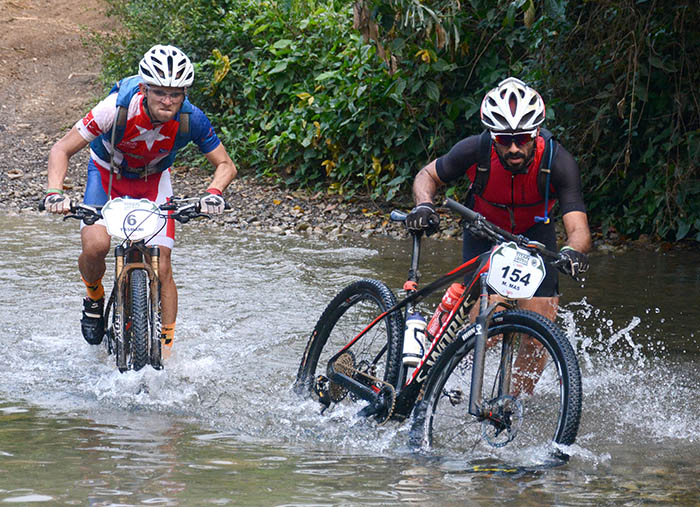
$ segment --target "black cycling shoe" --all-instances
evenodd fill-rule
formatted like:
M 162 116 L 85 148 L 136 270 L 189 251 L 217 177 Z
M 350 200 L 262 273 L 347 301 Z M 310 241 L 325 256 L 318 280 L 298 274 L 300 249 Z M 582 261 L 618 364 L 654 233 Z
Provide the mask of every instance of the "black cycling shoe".
M 104 334 L 104 319 L 103 315 L 104 301 L 104 297 L 97 301 L 95 301 L 87 297 L 82 301 L 84 305 L 81 322 L 81 327 L 83 336 L 88 343 L 92 345 L 98 345 L 102 342 Z

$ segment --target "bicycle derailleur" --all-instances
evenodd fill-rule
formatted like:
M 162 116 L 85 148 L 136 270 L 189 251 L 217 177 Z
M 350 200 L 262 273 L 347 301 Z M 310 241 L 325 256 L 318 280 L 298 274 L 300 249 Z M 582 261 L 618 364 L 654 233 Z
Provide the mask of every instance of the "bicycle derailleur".
M 356 365 L 354 355 L 348 350 L 336 360 L 333 366 L 336 371 L 372 388 L 377 393 L 376 398 L 360 411 L 359 415 L 366 417 L 372 416 L 381 425 L 388 421 L 393 413 L 395 407 L 396 393 L 392 385 L 377 378 L 375 368 L 368 361 L 363 361 Z M 318 375 L 316 379 L 313 390 L 322 406 L 321 415 L 333 403 L 337 403 L 349 396 L 355 402 L 360 399 L 348 391 L 348 389 L 336 383 L 332 382 L 324 375 Z

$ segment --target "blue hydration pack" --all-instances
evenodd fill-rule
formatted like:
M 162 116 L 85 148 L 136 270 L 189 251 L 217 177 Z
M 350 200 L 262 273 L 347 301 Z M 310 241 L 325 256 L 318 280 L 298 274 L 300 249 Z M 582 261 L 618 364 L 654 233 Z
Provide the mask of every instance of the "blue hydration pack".
M 143 81 L 141 77 L 137 75 L 133 75 L 122 79 L 116 82 L 110 90 L 109 95 L 117 92 L 117 111 L 111 132 L 111 142 L 113 151 L 124 136 L 127 120 L 128 108 L 132 98 L 139 90 L 139 86 Z M 180 149 L 189 143 L 191 139 L 190 132 L 190 116 L 193 110 L 192 105 L 186 97 L 179 112 L 179 125 L 175 140 L 173 147 L 173 151 Z M 166 169 L 158 167 L 159 171 Z M 111 168 L 114 170 L 119 168 Z

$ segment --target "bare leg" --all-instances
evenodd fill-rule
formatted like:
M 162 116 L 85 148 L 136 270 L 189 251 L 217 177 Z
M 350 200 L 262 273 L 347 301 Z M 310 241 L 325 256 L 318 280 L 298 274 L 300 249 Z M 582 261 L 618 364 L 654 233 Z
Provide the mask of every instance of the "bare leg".
M 110 238 L 104 226 L 96 224 L 84 227 L 81 231 L 81 235 L 82 251 L 78 260 L 78 264 L 81 276 L 88 282 L 95 282 L 103 277 L 106 269 L 105 259 L 110 247 Z
M 171 249 L 166 247 L 160 247 L 159 274 L 161 285 L 161 296 L 162 322 L 166 325 L 175 323 L 177 315 L 178 301 L 177 289 L 173 278 L 171 262 Z
M 548 354 L 545 354 L 543 346 L 536 342 L 532 338 L 526 337 L 521 342 L 514 364 L 512 394 L 516 396 L 521 393 L 532 394 L 539 378 L 546 365 Z M 540 314 L 552 321 L 556 319 L 559 297 L 544 298 L 540 297 L 519 301 L 519 308 L 526 310 L 530 310 Z

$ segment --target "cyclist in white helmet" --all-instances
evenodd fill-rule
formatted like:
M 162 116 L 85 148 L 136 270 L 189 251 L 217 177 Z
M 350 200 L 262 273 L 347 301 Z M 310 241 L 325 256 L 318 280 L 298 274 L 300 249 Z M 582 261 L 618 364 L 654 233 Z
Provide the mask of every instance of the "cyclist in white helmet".
M 44 201 L 45 208 L 52 213 L 68 213 L 69 201 L 63 193 L 63 184 L 70 158 L 90 144 L 90 157 L 83 203 L 102 206 L 108 199 L 121 196 L 150 199 L 160 204 L 173 194 L 170 172 L 177 151 L 190 142 L 194 142 L 214 168 L 213 178 L 200 199 L 201 211 L 208 214 L 222 213 L 225 205 L 222 193 L 237 174 L 236 167 L 218 138 L 205 114 L 189 102 L 186 91 L 194 82 L 194 68 L 189 58 L 179 48 L 169 45 L 156 45 L 146 52 L 139 64 L 138 75 L 122 79 L 106 97 L 73 126 L 71 130 L 51 148 L 48 163 L 48 183 Z M 78 260 L 79 270 L 87 291 L 83 302 L 82 333 L 88 344 L 99 344 L 103 339 L 105 323 L 103 318 L 105 258 L 110 248 L 110 238 L 104 225 L 98 222 L 93 225 L 81 226 L 82 251 Z M 159 245 L 161 251 L 159 271 L 161 282 L 163 344 L 172 347 L 177 311 L 177 290 L 172 276 L 171 253 L 174 243 L 174 224 L 171 219 L 163 232 L 151 240 L 150 244 Z
M 429 235 L 439 229 L 439 219 L 433 201 L 438 188 L 466 175 L 472 183 L 466 204 L 502 228 L 540 242 L 552 251 L 557 249 L 557 241 L 554 223 L 548 215 L 558 200 L 567 239 L 561 251 L 569 260 L 567 271 L 575 276 L 588 270 L 587 254 L 592 244 L 581 186 L 579 169 L 573 157 L 541 127 L 545 119 L 545 105 L 539 93 L 517 78 L 508 77 L 485 95 L 480 109 L 481 121 L 486 130 L 480 135 L 472 135 L 456 143 L 449 152 L 426 165 L 417 174 L 412 188 L 416 206 L 407 217 L 406 223 L 410 230 L 426 230 Z M 534 311 L 554 320 L 559 302 L 558 272 L 547 265 L 547 275 L 533 299 L 520 301 L 520 307 Z M 492 248 L 488 241 L 474 236 L 464 230 L 463 257 L 465 261 Z

